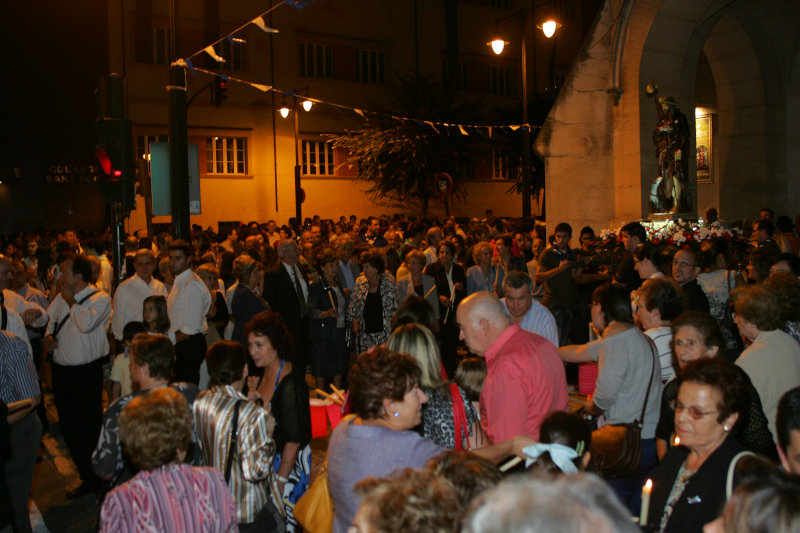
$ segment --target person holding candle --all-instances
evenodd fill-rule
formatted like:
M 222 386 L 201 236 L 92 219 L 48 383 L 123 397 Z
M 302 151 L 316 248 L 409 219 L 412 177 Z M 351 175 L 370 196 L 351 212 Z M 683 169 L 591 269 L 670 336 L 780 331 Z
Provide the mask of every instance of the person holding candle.
M 333 385 L 342 388 L 342 375 L 347 371 L 348 361 L 345 324 L 346 302 L 344 294 L 339 285 L 336 278 L 338 270 L 338 258 L 332 249 L 325 249 L 316 254 L 317 267 L 322 276 L 310 285 L 307 306 L 309 317 L 309 336 L 311 347 L 311 365 L 317 388 L 326 389 L 326 380 L 332 379 Z
M 687 365 L 680 378 L 675 410 L 675 425 L 681 444 L 669 450 L 653 473 L 652 495 L 642 525 L 648 531 L 692 533 L 700 533 L 704 525 L 717 517 L 725 503 L 728 472 L 745 448 L 730 434 L 745 411 L 749 401 L 749 390 L 746 379 L 728 363 L 718 358 L 702 358 Z
M 399 275 L 396 283 L 398 296 L 401 302 L 410 296 L 416 296 L 424 298 L 432 307 L 434 319 L 438 322 L 440 316 L 438 292 L 436 287 L 434 278 L 421 272 L 426 265 L 426 259 L 424 254 L 418 250 L 411 250 L 405 257 L 405 263 L 409 274 Z
M 709 314 L 696 311 L 687 311 L 673 320 L 672 329 L 674 352 L 679 374 L 691 362 L 702 358 L 719 357 L 724 350 L 725 342 L 717 321 Z M 747 415 L 736 427 L 735 436 L 746 448 L 777 461 L 776 450 L 758 394 L 752 386 L 749 377 L 738 366 L 734 366 L 735 370 L 740 373 L 747 382 L 750 390 L 750 400 L 747 411 Z M 664 385 L 661 401 L 661 414 L 656 430 L 656 448 L 659 459 L 663 458 L 670 446 L 674 444 L 674 406 L 678 391 L 678 379 L 673 379 Z

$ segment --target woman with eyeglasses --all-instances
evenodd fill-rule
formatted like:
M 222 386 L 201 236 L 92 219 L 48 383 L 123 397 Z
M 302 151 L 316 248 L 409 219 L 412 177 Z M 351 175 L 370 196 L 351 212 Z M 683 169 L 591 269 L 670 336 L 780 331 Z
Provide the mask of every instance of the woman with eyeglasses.
M 722 360 L 727 361 L 722 355 L 724 348 L 724 340 L 717 321 L 709 314 L 696 311 L 687 311 L 676 318 L 672 324 L 674 354 L 679 375 L 691 362 L 704 358 L 718 357 Z M 759 397 L 745 373 L 739 366 L 731 366 L 747 380 L 751 395 L 746 417 L 736 425 L 735 436 L 748 449 L 777 461 L 777 453 Z M 676 402 L 679 380 L 673 379 L 664 385 L 661 401 L 661 414 L 656 430 L 656 448 L 659 459 L 663 458 L 670 446 L 674 445 L 675 441 L 674 407 Z
M 729 470 L 745 449 L 731 433 L 748 408 L 750 394 L 748 385 L 742 374 L 721 358 L 700 358 L 689 364 L 680 378 L 674 418 L 676 431 L 681 444 L 669 450 L 654 471 L 647 523 L 643 525 L 647 531 L 694 533 L 700 533 L 704 525 L 714 520 L 720 513 L 726 501 Z

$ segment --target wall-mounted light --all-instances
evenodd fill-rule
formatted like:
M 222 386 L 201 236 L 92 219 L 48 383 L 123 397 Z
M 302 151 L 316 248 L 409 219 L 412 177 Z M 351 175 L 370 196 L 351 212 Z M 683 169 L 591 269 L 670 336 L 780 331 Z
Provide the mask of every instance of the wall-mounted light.
M 303 101 L 302 104 L 303 109 L 307 112 L 311 110 L 313 106 L 313 102 L 311 100 L 307 100 L 307 99 Z

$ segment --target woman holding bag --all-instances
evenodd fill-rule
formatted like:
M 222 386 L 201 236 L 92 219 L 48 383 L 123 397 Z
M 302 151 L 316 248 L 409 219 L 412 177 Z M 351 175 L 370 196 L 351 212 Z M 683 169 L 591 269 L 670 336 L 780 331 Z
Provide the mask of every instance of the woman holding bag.
M 222 472 L 236 503 L 240 531 L 285 531 L 285 526 L 281 512 L 283 508 L 275 474 L 272 469 L 275 452 L 275 443 L 271 436 L 274 423 L 267 409 L 247 399 L 241 392 L 248 374 L 246 352 L 240 343 L 233 341 L 220 341 L 209 347 L 206 357 L 212 388 L 198 397 L 193 406 L 194 425 L 205 464 Z
M 559 355 L 567 362 L 598 362 L 598 376 L 594 395 L 588 398 L 583 408 L 585 413 L 594 417 L 603 416 L 605 425 L 628 424 L 638 420 L 641 424 L 641 460 L 639 470 L 631 476 L 607 480 L 624 505 L 630 506 L 633 498 L 641 487 L 641 479 L 656 465 L 655 431 L 659 415 L 659 404 L 662 387 L 659 373 L 654 365 L 658 365 L 652 341 L 634 326 L 630 298 L 623 288 L 605 284 L 595 290 L 592 295 L 591 317 L 593 326 L 602 333 L 601 338 L 584 345 L 570 345 L 559 348 Z
M 408 354 L 415 358 L 421 371 L 420 387 L 429 399 L 422 409 L 422 435 L 443 448 L 469 450 L 486 444 L 477 414 L 474 407 L 465 392 L 455 384 L 449 384 L 442 376 L 442 366 L 436 341 L 429 329 L 424 326 L 412 323 L 403 325 L 394 331 L 387 342 L 387 349 Z

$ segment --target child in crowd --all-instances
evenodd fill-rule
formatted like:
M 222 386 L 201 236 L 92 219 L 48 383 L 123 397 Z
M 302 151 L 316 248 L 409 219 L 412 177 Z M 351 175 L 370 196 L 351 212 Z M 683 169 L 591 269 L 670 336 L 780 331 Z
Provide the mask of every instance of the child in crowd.
M 527 455 L 526 465 L 529 471 L 556 474 L 569 474 L 586 470 L 591 458 L 591 430 L 587 422 L 581 417 L 573 413 L 561 412 L 554 412 L 547 416 L 542 423 L 540 430 L 540 442 L 524 448 L 523 452 Z
M 175 344 L 174 332 L 170 331 L 170 322 L 167 310 L 167 304 L 165 296 L 151 296 L 145 299 L 143 303 L 143 320 L 147 327 L 147 332 L 151 334 L 160 334 L 168 337 Z
M 458 386 L 462 388 L 467 394 L 467 396 L 472 403 L 479 418 L 480 416 L 480 405 L 479 401 L 480 395 L 487 373 L 485 360 L 478 357 L 467 357 L 460 362 L 454 374 L 454 380 Z
M 132 321 L 126 324 L 123 329 L 123 337 L 124 351 L 115 357 L 110 377 L 111 385 L 111 390 L 109 396 L 109 405 L 117 399 L 133 392 L 133 385 L 131 380 L 129 363 L 130 363 L 129 351 L 133 340 L 138 334 L 147 333 L 147 327 L 144 322 Z

